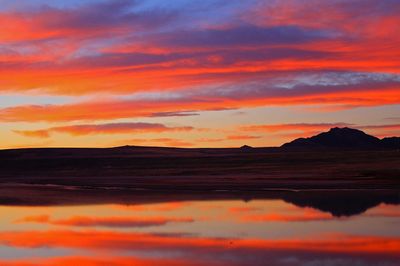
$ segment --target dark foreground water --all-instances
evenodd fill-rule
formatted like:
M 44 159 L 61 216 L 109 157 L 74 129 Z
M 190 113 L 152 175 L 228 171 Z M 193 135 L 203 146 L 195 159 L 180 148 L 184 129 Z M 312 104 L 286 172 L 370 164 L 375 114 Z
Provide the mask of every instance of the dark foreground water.
M 255 265 L 349 265 L 353 266 L 364 265 L 400 265 L 400 205 L 381 203 L 354 211 L 341 213 L 340 206 L 328 206 L 332 211 L 322 211 L 314 207 L 301 207 L 280 199 L 233 200 L 202 200 L 139 204 L 113 204 L 62 206 L 1 206 L 0 243 L 0 265 L 61 265 L 90 266 L 164 265 L 168 266 L 185 265 Z M 346 210 L 352 205 L 351 200 L 338 203 Z

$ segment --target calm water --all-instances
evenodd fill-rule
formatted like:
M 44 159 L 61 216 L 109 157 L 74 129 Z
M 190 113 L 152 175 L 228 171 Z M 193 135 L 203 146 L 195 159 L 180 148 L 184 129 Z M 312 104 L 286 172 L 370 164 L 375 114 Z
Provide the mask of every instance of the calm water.
M 118 204 L 54 207 L 16 207 L 0 206 L 1 218 L 0 247 L 0 265 L 125 265 L 273 265 L 400 265 L 400 205 L 380 204 L 358 215 L 336 217 L 329 213 L 308 207 L 304 208 L 279 200 L 255 200 L 247 202 L 238 200 L 219 200 L 217 201 L 194 201 L 136 205 L 126 205 Z

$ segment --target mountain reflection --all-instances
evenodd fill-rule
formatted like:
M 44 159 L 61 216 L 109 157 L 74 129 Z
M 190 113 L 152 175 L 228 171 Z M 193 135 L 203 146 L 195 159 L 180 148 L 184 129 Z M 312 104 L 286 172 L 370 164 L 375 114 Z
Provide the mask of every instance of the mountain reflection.
M 58 186 L 51 186 L 51 190 L 45 186 L 13 185 L 5 185 L 0 188 L 0 205 L 7 206 L 57 206 L 68 205 L 103 204 L 125 204 L 136 205 L 158 203 L 175 202 L 173 203 L 197 200 L 242 200 L 246 202 L 262 199 L 280 199 L 300 207 L 308 207 L 332 214 L 337 217 L 357 215 L 361 214 L 371 208 L 383 203 L 388 204 L 400 204 L 400 190 L 326 190 L 292 191 L 234 192 L 225 191 L 211 192 L 203 193 L 205 192 L 165 191 L 142 191 L 115 189 L 89 189 Z
M 367 198 L 368 192 L 352 191 L 337 193 L 326 191 L 302 192 L 272 192 L 257 194 L 251 199 L 244 194 L 220 193 L 205 195 L 190 194 L 134 193 L 126 191 L 97 191 L 58 188 L 63 193 L 51 194 L 42 189 L 30 189 L 30 194 L 18 194 L 22 196 L 1 195 L 3 204 L 0 208 L 2 215 L 0 223 L 0 265 L 13 266 L 54 265 L 86 265 L 95 266 L 104 265 L 121 266 L 134 265 L 201 266 L 205 265 L 228 266 L 266 265 L 297 265 L 396 265 L 400 258 L 400 208 L 398 204 L 398 193 L 394 191 L 377 191 L 369 193 L 370 199 L 363 206 L 361 198 Z M 85 201 L 77 202 L 73 197 L 87 191 Z M 336 201 L 342 204 L 343 209 L 331 204 Z M 354 202 L 344 206 L 346 200 Z

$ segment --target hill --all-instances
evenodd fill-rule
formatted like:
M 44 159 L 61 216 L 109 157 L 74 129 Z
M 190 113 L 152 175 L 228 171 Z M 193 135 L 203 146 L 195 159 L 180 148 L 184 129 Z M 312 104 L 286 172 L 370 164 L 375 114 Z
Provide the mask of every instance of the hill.
M 353 149 L 398 149 L 400 146 L 400 138 L 396 137 L 380 139 L 374 136 L 369 135 L 362 131 L 357 129 L 347 128 L 348 127 L 340 128 L 336 127 L 331 129 L 327 132 L 324 132 L 314 136 L 307 138 L 299 138 L 292 141 L 281 146 L 284 148 L 304 148 L 308 149 L 319 148 L 330 148 Z
M 358 130 L 346 128 L 335 128 L 310 138 L 296 140 L 279 148 L 253 148 L 246 146 L 239 148 L 172 148 L 127 146 L 112 148 L 53 148 L 0 150 L 0 184 L 16 184 L 53 185 L 86 188 L 114 188 L 133 189 L 139 191 L 164 191 L 169 194 L 179 191 L 262 191 L 274 189 L 293 189 L 297 190 L 310 189 L 386 189 L 400 188 L 400 152 L 395 149 L 399 138 L 388 138 L 381 140 Z

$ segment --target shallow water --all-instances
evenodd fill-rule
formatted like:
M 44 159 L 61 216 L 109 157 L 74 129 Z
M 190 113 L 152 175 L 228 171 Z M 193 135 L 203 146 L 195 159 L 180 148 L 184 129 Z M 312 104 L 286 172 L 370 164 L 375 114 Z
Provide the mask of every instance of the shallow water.
M 349 216 L 338 216 L 309 207 L 300 207 L 281 200 L 203 200 L 134 205 L 115 204 L 45 207 L 1 206 L 0 243 L 0 265 L 168 265 L 348 265 L 399 265 L 400 257 L 400 205 L 393 205 L 382 203 L 360 214 Z

